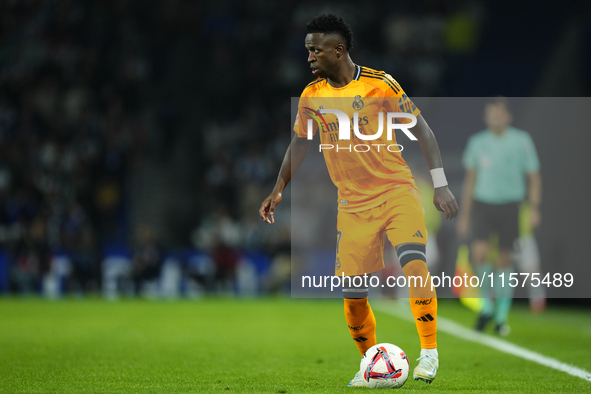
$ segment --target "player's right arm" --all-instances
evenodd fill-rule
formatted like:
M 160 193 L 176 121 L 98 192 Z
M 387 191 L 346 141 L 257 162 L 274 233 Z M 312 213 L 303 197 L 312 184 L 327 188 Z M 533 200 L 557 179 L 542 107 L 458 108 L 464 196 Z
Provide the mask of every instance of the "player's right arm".
M 295 134 L 285 154 L 274 189 L 268 197 L 263 202 L 259 210 L 259 214 L 264 221 L 269 224 L 274 223 L 274 213 L 276 206 L 282 201 L 282 193 L 285 188 L 291 179 L 292 175 L 297 171 L 304 159 L 310 147 L 311 141 L 306 138 L 302 138 Z
M 539 225 L 541 221 L 541 216 L 539 208 L 541 203 L 542 184 L 540 172 L 536 171 L 527 174 L 528 188 L 528 201 L 531 208 L 530 219 L 530 224 L 532 229 L 536 229 Z
M 474 192 L 477 176 L 477 171 L 480 154 L 476 141 L 477 136 L 472 136 L 468 141 L 467 145 L 463 153 L 462 162 L 466 170 L 466 174 L 463 186 L 462 195 L 462 210 L 459 217 L 456 229 L 457 234 L 460 239 L 465 238 L 468 233 L 470 225 L 470 219 L 474 198 Z
M 462 209 L 458 221 L 456 230 L 459 237 L 464 238 L 467 234 L 469 229 L 470 223 L 470 216 L 473 204 L 474 199 L 473 198 L 474 187 L 476 182 L 476 176 L 477 174 L 475 169 L 467 169 L 462 192 Z

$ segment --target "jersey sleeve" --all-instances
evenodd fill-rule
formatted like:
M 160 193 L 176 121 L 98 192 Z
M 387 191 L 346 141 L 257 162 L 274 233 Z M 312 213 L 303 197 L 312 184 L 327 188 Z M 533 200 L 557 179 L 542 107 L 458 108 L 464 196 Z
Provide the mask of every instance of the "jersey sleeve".
M 293 130 L 299 138 L 300 137 L 304 137 L 306 133 L 306 129 L 305 131 L 304 126 L 305 121 L 302 116 L 302 98 L 300 98 L 298 105 L 298 107 L 296 117 L 294 123 Z
M 533 140 L 529 134 L 525 134 L 524 143 L 523 147 L 524 151 L 523 158 L 525 171 L 527 174 L 537 172 L 540 168 L 540 164 L 539 160 Z
M 385 74 L 385 81 L 388 86 L 385 90 L 385 95 L 384 108 L 389 112 L 403 112 L 417 116 L 421 113 L 421 112 L 411 99 L 407 95 L 397 81 L 392 78 L 389 74 Z
M 299 138 L 308 138 L 308 119 L 312 120 L 313 135 L 315 135 L 318 128 L 317 122 L 316 120 L 317 116 L 312 109 L 313 108 L 310 102 L 310 98 L 305 95 L 306 92 L 304 91 L 301 96 L 298 105 L 298 111 L 295 118 L 293 130 Z

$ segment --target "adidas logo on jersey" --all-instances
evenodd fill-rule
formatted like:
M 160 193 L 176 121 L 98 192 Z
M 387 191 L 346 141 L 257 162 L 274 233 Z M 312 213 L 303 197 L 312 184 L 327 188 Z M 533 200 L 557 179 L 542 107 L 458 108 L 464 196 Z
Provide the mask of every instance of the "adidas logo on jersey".
M 427 314 L 419 318 L 417 318 L 417 320 L 425 322 L 433 321 L 435 319 L 429 314 Z
M 413 236 L 413 237 L 417 237 L 424 238 L 421 232 L 419 231 L 417 231 Z

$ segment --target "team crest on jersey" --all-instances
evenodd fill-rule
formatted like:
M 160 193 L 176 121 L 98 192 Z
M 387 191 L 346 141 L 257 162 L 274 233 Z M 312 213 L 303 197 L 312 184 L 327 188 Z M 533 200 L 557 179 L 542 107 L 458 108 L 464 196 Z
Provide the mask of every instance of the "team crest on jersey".
M 364 103 L 361 99 L 361 97 L 362 96 L 358 95 L 354 97 L 354 101 L 352 105 L 354 109 L 358 111 L 362 109 L 364 107 Z

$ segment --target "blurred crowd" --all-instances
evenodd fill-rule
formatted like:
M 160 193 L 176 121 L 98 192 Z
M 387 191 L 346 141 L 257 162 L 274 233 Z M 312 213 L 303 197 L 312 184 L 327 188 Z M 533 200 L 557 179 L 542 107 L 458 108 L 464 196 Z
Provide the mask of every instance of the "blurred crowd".
M 291 135 L 291 107 L 286 97 L 297 97 L 311 80 L 303 44 L 306 23 L 321 12 L 337 12 L 350 22 L 354 33 L 353 60 L 390 73 L 414 96 L 443 95 L 451 67 L 479 50 L 480 29 L 486 18 L 486 9 L 480 0 L 409 0 L 393 2 L 370 0 L 360 3 L 298 1 L 272 2 L 262 0 L 205 2 L 192 0 L 146 1 L 29 0 L 0 2 L 0 248 L 7 258 L 10 291 L 38 292 L 43 275 L 52 269 L 52 256 L 65 253 L 70 261 L 67 289 L 98 290 L 104 277 L 105 247 L 112 244 L 141 247 L 140 238 L 151 238 L 158 251 L 157 266 L 161 267 L 169 248 L 193 248 L 209 255 L 220 277 L 236 278 L 245 251 L 263 251 L 269 258 L 268 272 L 277 288 L 284 287 L 290 243 L 289 192 L 277 213 L 275 226 L 264 226 L 257 213 L 261 201 L 271 191 Z M 173 223 L 146 230 L 146 224 L 130 221 L 130 208 L 133 204 L 130 178 L 158 151 L 172 156 L 184 133 L 197 133 L 200 144 L 190 151 L 191 157 L 179 157 L 178 161 L 197 164 L 183 166 L 195 182 L 196 206 L 192 229 L 174 242 L 160 242 L 158 234 L 179 234 Z M 189 62 L 194 58 L 194 67 L 175 79 L 173 63 Z M 172 189 L 169 197 L 172 201 L 179 194 Z M 196 104 L 190 108 L 182 105 L 184 101 Z M 173 47 L 182 55 L 173 56 Z
M 140 119 L 142 86 L 153 78 L 149 31 L 128 7 L 119 7 L 117 2 L 54 1 L 7 1 L 0 4 L 0 245 L 9 258 L 11 283 L 15 291 L 28 292 L 38 288 L 41 275 L 50 269 L 51 255 L 59 250 L 70 253 L 75 277 L 81 280 L 98 277 L 100 242 L 125 239 L 128 224 L 126 204 L 126 183 L 130 167 L 142 154 L 146 144 L 146 126 Z
M 52 256 L 59 252 L 70 256 L 69 288 L 96 289 L 100 286 L 104 245 L 112 243 L 138 244 L 131 235 L 133 226 L 142 227 L 129 221 L 129 177 L 151 149 L 150 128 L 159 128 L 165 144 L 174 144 L 176 120 L 166 118 L 166 103 L 161 104 L 163 116 L 150 123 L 143 115 L 147 105 L 144 93 L 166 74 L 166 47 L 183 34 L 195 35 L 204 60 L 197 69 L 208 120 L 199 131 L 202 139 L 196 188 L 203 198 L 188 246 L 209 252 L 222 276 L 233 276 L 239 261 L 238 250 L 263 250 L 281 262 L 289 254 L 290 224 L 288 207 L 278 211 L 276 228 L 265 228 L 256 214 L 260 202 L 272 187 L 290 137 L 290 102 L 275 98 L 296 96 L 311 79 L 307 72 L 303 42 L 306 22 L 319 13 L 333 9 L 351 20 L 355 36 L 354 56 L 363 57 L 373 68 L 386 69 L 404 82 L 405 89 L 425 95 L 438 94 L 445 81 L 446 64 L 456 56 L 474 51 L 477 43 L 477 25 L 482 12 L 476 1 L 456 1 L 444 6 L 435 1 L 403 2 L 395 5 L 396 12 L 387 12 L 393 5 L 382 2 L 368 2 L 362 7 L 310 2 L 223 1 L 207 4 L 191 1 L 171 1 L 161 4 L 132 1 L 32 1 L 6 2 L 1 5 L 0 56 L 0 244 L 9 261 L 10 290 L 28 293 L 39 289 L 42 276 L 52 269 Z M 360 22 L 370 18 L 380 22 L 369 25 Z M 353 18 L 361 8 L 364 18 Z

